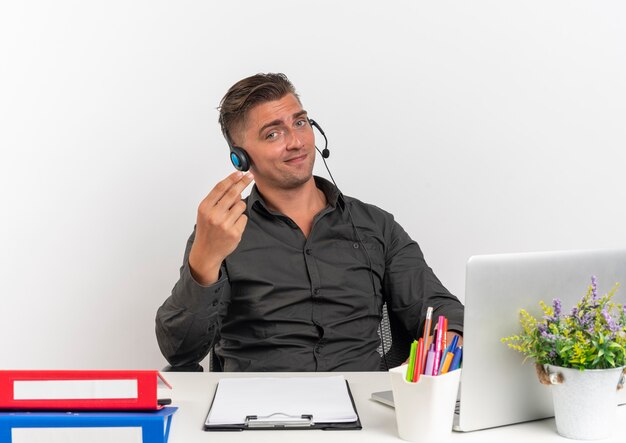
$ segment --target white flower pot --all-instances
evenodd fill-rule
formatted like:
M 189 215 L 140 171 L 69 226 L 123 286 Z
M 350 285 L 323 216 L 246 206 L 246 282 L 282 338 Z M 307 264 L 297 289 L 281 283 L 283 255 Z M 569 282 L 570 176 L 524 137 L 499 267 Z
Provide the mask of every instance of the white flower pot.
M 549 375 L 551 385 L 557 431 L 562 436 L 573 439 L 586 440 L 596 440 L 610 437 L 615 426 L 617 405 L 617 386 L 623 383 L 623 368 L 619 368 L 599 370 L 582 370 L 545 365 L 545 368 Z

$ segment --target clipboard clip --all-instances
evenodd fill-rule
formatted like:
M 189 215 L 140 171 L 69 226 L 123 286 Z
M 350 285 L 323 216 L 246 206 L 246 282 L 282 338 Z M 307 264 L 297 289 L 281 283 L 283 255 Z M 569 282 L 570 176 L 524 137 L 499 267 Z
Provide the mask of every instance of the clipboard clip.
M 314 426 L 313 415 L 307 414 L 299 415 L 291 415 L 279 412 L 264 416 L 248 415 L 245 419 L 245 425 L 249 428 L 278 428 L 301 427 L 309 427 Z

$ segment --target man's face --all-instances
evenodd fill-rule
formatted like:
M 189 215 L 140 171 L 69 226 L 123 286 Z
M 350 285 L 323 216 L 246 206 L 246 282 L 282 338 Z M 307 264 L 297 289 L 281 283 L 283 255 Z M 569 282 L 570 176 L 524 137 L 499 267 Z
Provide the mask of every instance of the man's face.
M 307 115 L 296 97 L 292 94 L 288 94 L 280 99 L 260 104 L 249 110 L 240 134 L 241 146 L 249 155 L 252 161 L 251 169 L 258 185 L 283 189 L 293 189 L 302 185 L 311 179 L 315 156 L 315 140 L 312 128 L 308 122 Z

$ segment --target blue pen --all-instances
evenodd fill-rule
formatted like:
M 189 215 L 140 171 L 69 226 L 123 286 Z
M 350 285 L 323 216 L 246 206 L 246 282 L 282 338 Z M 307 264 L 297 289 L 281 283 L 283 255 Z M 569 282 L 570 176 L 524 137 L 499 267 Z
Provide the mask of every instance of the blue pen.
M 456 350 L 458 344 L 459 338 L 458 334 L 457 336 L 456 334 L 453 338 L 451 345 L 448 348 L 449 352 L 451 352 L 454 350 Z
M 463 350 L 462 346 L 456 349 L 454 353 L 454 357 L 450 366 L 450 371 L 452 371 L 460 368 Z

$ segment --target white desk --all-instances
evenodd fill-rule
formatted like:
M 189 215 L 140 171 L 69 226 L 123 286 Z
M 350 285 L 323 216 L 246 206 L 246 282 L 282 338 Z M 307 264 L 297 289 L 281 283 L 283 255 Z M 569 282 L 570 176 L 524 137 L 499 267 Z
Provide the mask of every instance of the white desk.
M 302 443 L 313 442 L 336 443 L 402 442 L 397 435 L 394 409 L 369 399 L 372 392 L 390 389 L 389 374 L 381 372 L 367 373 L 343 373 L 349 382 L 363 428 L 359 431 L 281 430 L 274 431 L 206 432 L 202 430 L 218 380 L 224 377 L 275 376 L 312 376 L 325 375 L 317 373 L 166 373 L 165 378 L 173 385 L 173 390 L 162 391 L 160 397 L 170 397 L 179 409 L 173 418 L 169 443 L 198 443 L 202 442 L 249 443 L 265 442 L 272 443 Z M 112 443 L 137 443 L 141 441 L 141 430 L 137 428 L 85 428 L 81 429 L 27 429 L 13 434 L 13 443 Z M 551 442 L 566 443 L 572 441 L 557 435 L 553 418 L 539 421 L 468 433 L 451 433 L 450 443 L 504 443 Z M 601 440 L 602 443 L 626 442 L 626 425 L 622 424 L 622 431 L 617 433 L 609 440 Z M 626 423 L 626 406 L 618 409 L 618 423 Z
M 202 430 L 218 380 L 223 377 L 280 376 L 314 376 L 325 375 L 318 373 L 242 373 L 165 373 L 165 378 L 173 385 L 173 390 L 169 392 L 175 406 L 180 407 L 173 419 L 169 443 L 244 442 L 296 442 L 300 443 L 324 441 L 324 443 L 341 442 L 401 442 L 397 434 L 394 409 L 369 399 L 372 392 L 390 389 L 389 374 L 380 372 L 371 373 L 343 373 L 349 382 L 363 428 L 361 431 L 330 431 L 312 430 L 220 432 L 206 432 Z M 553 442 L 566 443 L 573 440 L 564 439 L 557 434 L 553 418 L 533 422 L 468 433 L 453 433 L 449 441 L 466 443 L 473 442 L 504 442 L 509 443 L 520 442 Z M 624 430 L 620 433 L 616 433 L 611 440 L 602 440 L 603 443 L 624 442 L 626 438 L 626 427 L 622 426 Z M 620 407 L 618 411 L 618 423 L 626 423 L 626 407 Z

